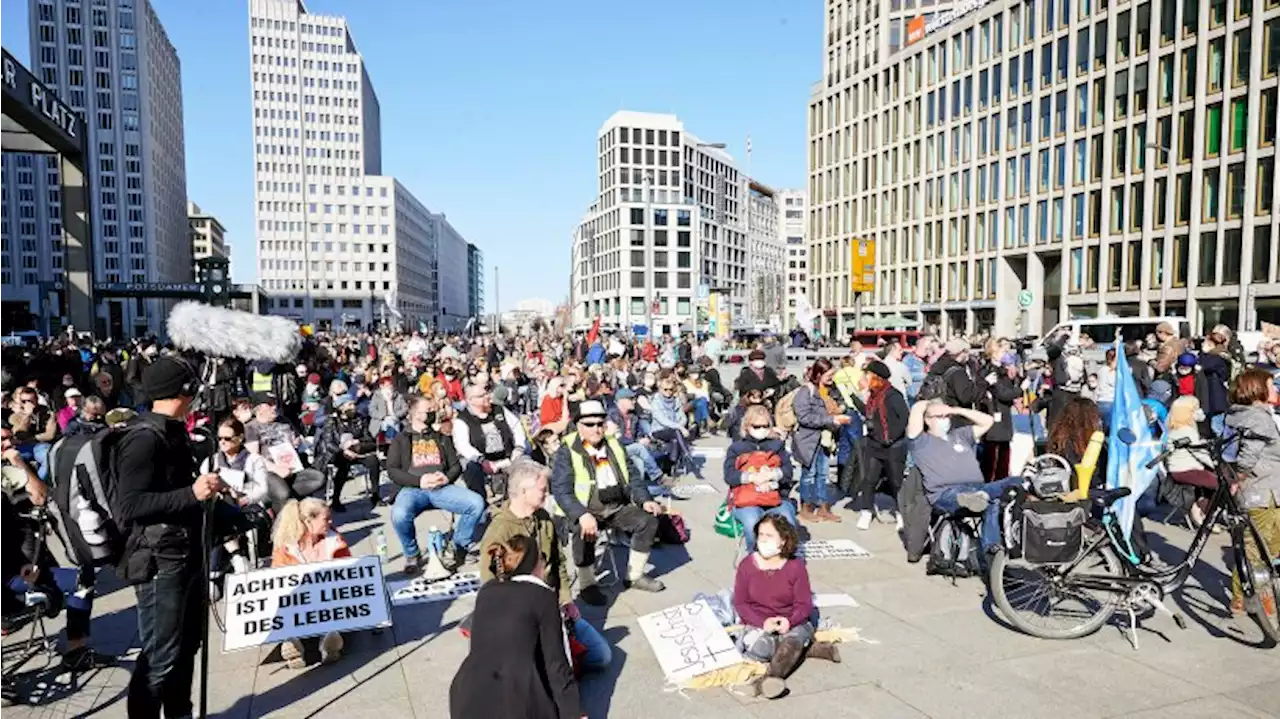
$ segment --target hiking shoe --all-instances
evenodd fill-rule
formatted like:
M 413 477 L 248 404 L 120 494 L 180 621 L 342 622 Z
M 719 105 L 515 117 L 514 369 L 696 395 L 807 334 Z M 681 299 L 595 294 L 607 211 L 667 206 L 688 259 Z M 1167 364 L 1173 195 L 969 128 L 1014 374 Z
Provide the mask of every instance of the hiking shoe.
M 412 578 L 421 575 L 423 568 L 422 558 L 418 556 L 405 557 L 403 569 L 405 576 Z
M 783 696 L 786 692 L 787 688 L 785 680 L 779 677 L 769 676 L 762 679 L 759 686 L 760 691 L 760 695 L 767 699 L 777 699 Z
M 634 588 L 642 591 L 655 593 L 665 591 L 665 586 L 661 581 L 642 575 L 641 577 L 631 580 L 627 580 L 624 584 L 625 588 L 630 589 Z
M 837 644 L 830 642 L 815 642 L 809 649 L 807 655 L 810 658 L 824 660 L 834 663 L 841 663 L 842 659 Z
M 593 584 L 580 591 L 579 598 L 585 603 L 592 606 L 603 606 L 607 605 L 608 601 L 606 594 L 598 585 Z
M 302 669 L 306 666 L 303 654 L 303 648 L 302 643 L 298 640 L 294 639 L 282 643 L 281 648 L 281 656 L 287 668 L 294 669 Z
M 342 635 L 337 632 L 332 631 L 324 635 L 320 644 L 321 664 L 332 664 L 341 658 L 344 644 Z
M 959 493 L 956 497 L 957 504 L 962 508 L 973 513 L 981 513 L 985 511 L 990 501 L 990 499 L 985 492 L 977 491 Z

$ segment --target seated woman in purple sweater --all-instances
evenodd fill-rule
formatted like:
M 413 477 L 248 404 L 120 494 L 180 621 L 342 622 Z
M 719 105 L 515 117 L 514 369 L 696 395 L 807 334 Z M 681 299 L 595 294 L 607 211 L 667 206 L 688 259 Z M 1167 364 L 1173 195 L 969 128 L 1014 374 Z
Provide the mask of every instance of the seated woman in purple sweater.
M 806 564 L 795 556 L 799 541 L 796 528 L 784 517 L 769 513 L 755 525 L 755 551 L 740 563 L 737 570 L 733 599 L 736 610 L 745 628 L 740 647 L 748 659 L 769 663 L 768 670 L 759 687 L 760 694 L 772 700 L 783 696 L 787 690 L 785 680 L 805 656 L 839 662 L 840 656 L 834 644 L 814 641 L 815 628 L 811 620 L 813 601 Z

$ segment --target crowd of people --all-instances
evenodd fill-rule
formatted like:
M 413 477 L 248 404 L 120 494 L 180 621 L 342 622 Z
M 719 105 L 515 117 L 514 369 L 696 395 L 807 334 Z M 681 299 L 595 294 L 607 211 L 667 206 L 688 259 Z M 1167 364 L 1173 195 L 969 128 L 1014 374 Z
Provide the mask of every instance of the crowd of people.
M 1247 429 L 1237 460 L 1248 511 L 1272 548 L 1280 547 L 1280 421 L 1276 414 L 1280 342 L 1264 344 L 1258 358 L 1246 358 L 1229 329 L 1220 326 L 1193 343 L 1163 324 L 1153 337 L 1114 346 L 1096 366 L 1086 359 L 1081 338 L 1050 338 L 1042 358 L 1017 351 L 1010 340 L 898 339 L 813 360 L 798 377 L 789 372 L 785 343 L 771 338 L 751 346 L 741 367 L 721 363 L 716 340 L 588 335 L 466 338 L 405 334 L 309 335 L 296 362 L 214 360 L 186 355 L 149 338 L 120 346 L 61 337 L 36 346 L 4 350 L 5 580 L 19 575 L 33 586 L 51 586 L 56 561 L 47 546 L 32 541 L 49 517 L 37 511 L 64 468 L 59 445 L 78 437 L 119 436 L 110 448 L 116 485 L 110 514 L 123 530 L 115 569 L 136 591 L 142 651 L 129 692 L 130 716 L 189 715 L 192 662 L 198 646 L 206 580 L 216 597 L 219 577 L 269 562 L 274 566 L 323 561 L 351 555 L 334 522 L 358 512 L 343 489 L 360 476 L 370 511 L 385 503 L 403 554 L 402 573 L 419 577 L 434 554 L 449 573 L 474 565 L 485 581 L 470 626 L 472 652 L 454 680 L 451 698 L 454 716 L 582 716 L 574 677 L 610 666 L 612 649 L 576 604 L 605 605 L 610 599 L 596 576 L 597 544 L 613 540 L 629 545 L 623 590 L 661 593 L 666 587 L 650 571 L 650 553 L 672 527 L 652 488 L 671 484 L 689 463 L 692 442 L 710 434 L 725 434 L 725 502 L 747 549 L 733 585 L 744 656 L 768 665 L 759 690 L 771 699 L 785 694 L 787 676 L 805 656 L 840 661 L 835 646 L 816 642 L 807 569 L 796 553 L 805 525 L 842 522 L 850 510 L 856 532 L 886 520 L 902 532 L 908 562 L 923 558 L 932 513 L 966 510 L 982 517 L 981 544 L 990 551 L 1000 545 L 999 499 L 1036 453 L 1058 453 L 1098 485 L 1105 481 L 1105 453 L 1098 452 L 1116 390 L 1117 352 L 1125 353 L 1157 436 L 1198 438 Z M 1187 508 L 1193 522 L 1204 522 L 1204 496 L 1215 487 L 1196 456 L 1172 455 L 1169 477 L 1194 489 Z M 91 601 L 68 609 L 66 664 L 81 669 L 107 660 L 88 648 Z M 335 634 L 281 647 L 290 667 L 340 660 L 344 640 Z M 452 516 L 445 541 L 420 536 L 416 518 L 432 509 Z M 96 560 L 89 556 L 75 576 L 79 595 L 91 597 Z M 200 557 L 207 500 L 217 547 L 210 557 Z M 91 510 L 75 514 L 78 534 L 94 547 Z M 5 589 L 5 630 L 18 621 L 20 600 Z

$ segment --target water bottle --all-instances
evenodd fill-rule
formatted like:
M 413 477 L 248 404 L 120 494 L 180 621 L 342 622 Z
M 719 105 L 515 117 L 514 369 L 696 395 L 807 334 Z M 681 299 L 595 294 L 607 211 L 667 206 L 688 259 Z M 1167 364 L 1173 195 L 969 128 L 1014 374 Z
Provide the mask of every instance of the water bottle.
M 442 536 L 438 528 L 434 525 L 429 527 L 427 538 L 428 547 L 439 556 L 440 556 L 442 549 Z
M 383 528 L 379 527 L 374 531 L 374 537 L 376 552 L 382 562 L 386 562 L 388 555 L 388 544 L 385 532 Z

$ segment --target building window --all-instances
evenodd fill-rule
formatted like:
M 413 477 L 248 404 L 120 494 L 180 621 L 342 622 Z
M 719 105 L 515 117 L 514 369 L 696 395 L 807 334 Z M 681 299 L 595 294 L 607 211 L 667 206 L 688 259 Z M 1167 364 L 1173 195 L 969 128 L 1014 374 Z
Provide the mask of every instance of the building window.
M 1228 217 L 1232 219 L 1240 218 L 1243 214 L 1246 194 L 1245 181 L 1245 163 L 1237 163 L 1230 166 L 1227 171 Z
M 1215 157 L 1220 154 L 1222 123 L 1222 104 L 1214 104 L 1206 108 L 1206 124 L 1205 153 L 1207 157 Z
M 1254 241 L 1252 250 L 1253 264 L 1252 268 L 1251 281 L 1255 283 L 1266 282 L 1270 281 L 1271 257 L 1271 238 L 1270 227 L 1256 227 L 1254 233 Z
M 1227 231 L 1224 235 L 1224 244 L 1222 256 L 1223 262 L 1222 285 L 1239 285 L 1242 263 L 1242 231 L 1237 229 Z
M 1272 213 L 1275 181 L 1275 157 L 1262 158 L 1258 161 L 1257 176 L 1257 202 L 1256 215 L 1268 215 Z
M 1173 260 L 1172 287 L 1185 287 L 1188 280 L 1189 258 L 1189 236 L 1184 235 L 1173 237 Z
M 1198 284 L 1210 286 L 1217 284 L 1216 278 L 1217 264 L 1217 256 L 1216 252 L 1217 242 L 1216 232 L 1205 232 L 1200 235 L 1199 253 Z
M 1219 219 L 1219 204 L 1220 172 L 1219 168 L 1215 167 L 1204 170 L 1202 222 L 1212 222 Z
M 1229 143 L 1230 152 L 1239 152 L 1244 150 L 1247 140 L 1248 108 L 1248 101 L 1246 96 L 1231 100 L 1231 131 Z

